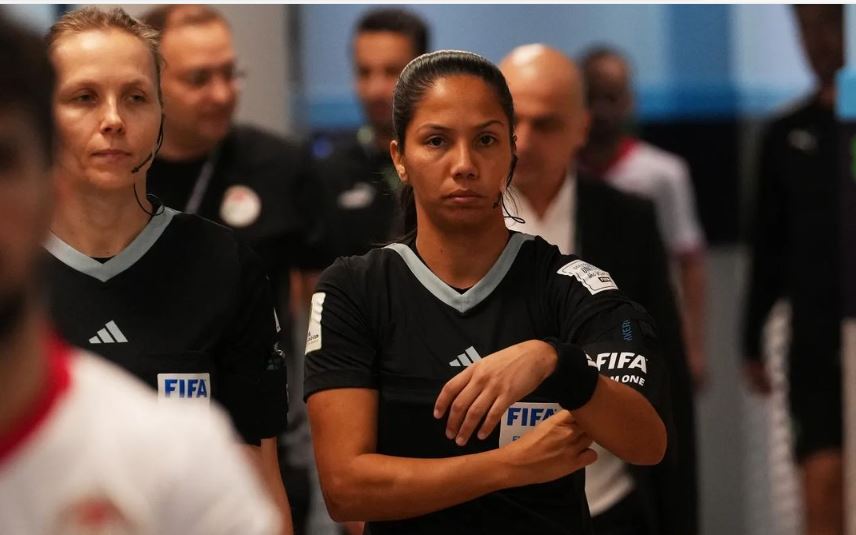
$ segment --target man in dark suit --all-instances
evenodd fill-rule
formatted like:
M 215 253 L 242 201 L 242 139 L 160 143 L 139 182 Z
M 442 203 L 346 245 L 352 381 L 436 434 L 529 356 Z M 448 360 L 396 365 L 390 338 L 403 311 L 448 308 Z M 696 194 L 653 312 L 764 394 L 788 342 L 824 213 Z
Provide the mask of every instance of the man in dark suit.
M 509 228 L 539 235 L 558 246 L 563 253 L 573 253 L 610 272 L 624 293 L 644 306 L 656 320 L 664 356 L 668 361 L 672 417 L 667 458 L 654 468 L 629 467 L 601 448 L 598 461 L 587 469 L 586 491 L 597 535 L 678 534 L 685 535 L 697 533 L 697 501 L 693 399 L 680 321 L 668 272 L 667 258 L 657 226 L 654 208 L 649 201 L 620 192 L 603 183 L 577 176 L 573 158 L 586 141 L 589 120 L 579 70 L 563 53 L 542 45 L 526 45 L 513 50 L 500 65 L 514 98 L 518 162 L 512 183 L 511 213 L 524 221 L 509 219 Z

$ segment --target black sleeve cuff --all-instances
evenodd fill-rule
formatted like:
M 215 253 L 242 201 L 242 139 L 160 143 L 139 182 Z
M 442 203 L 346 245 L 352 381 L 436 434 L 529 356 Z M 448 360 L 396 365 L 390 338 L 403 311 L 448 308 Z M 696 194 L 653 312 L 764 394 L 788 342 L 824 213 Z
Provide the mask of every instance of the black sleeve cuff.
M 233 374 L 223 377 L 217 389 L 217 397 L 229 414 L 233 424 L 245 443 L 258 446 L 262 438 L 276 436 L 285 430 L 287 419 L 287 398 L 284 371 L 265 371 L 261 376 L 253 376 Z
M 340 388 L 355 388 L 378 389 L 378 382 L 376 376 L 362 370 L 346 369 L 337 369 L 313 374 L 306 377 L 304 381 L 304 402 L 313 394 L 319 391 Z
M 555 391 L 560 392 L 559 403 L 565 409 L 574 410 L 584 406 L 592 397 L 596 388 L 599 374 L 596 364 L 592 362 L 584 351 L 576 345 L 561 342 L 555 338 L 545 338 L 543 341 L 553 346 L 557 350 L 558 360 L 556 368 L 546 382 L 552 383 Z

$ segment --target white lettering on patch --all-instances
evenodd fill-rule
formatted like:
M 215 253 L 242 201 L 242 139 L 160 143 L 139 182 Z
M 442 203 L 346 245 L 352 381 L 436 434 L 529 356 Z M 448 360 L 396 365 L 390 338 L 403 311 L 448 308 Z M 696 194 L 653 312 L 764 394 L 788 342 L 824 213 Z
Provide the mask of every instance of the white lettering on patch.
M 499 447 L 503 446 L 517 440 L 526 433 L 533 429 L 537 424 L 561 410 L 561 406 L 556 403 L 522 402 L 517 402 L 510 406 L 502 416 L 499 441 Z
M 596 294 L 602 291 L 611 290 L 617 290 L 618 286 L 614 282 L 609 273 L 586 262 L 581 260 L 575 260 L 560 268 L 556 273 L 576 278 L 580 283 L 588 289 L 591 294 Z
M 643 373 L 647 374 L 647 358 L 640 354 L 632 352 L 606 352 L 597 354 L 596 367 L 601 371 L 619 369 L 639 369 Z
M 305 354 L 322 349 L 322 334 L 321 325 L 323 308 L 323 304 L 327 294 L 323 292 L 317 292 L 312 295 L 309 323 L 305 349 Z

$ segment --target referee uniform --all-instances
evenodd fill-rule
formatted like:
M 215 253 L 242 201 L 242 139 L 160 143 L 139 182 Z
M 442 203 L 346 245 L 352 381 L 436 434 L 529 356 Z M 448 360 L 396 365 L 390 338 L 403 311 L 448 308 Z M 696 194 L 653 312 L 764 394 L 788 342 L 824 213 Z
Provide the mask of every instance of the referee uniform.
M 341 258 L 323 274 L 313 301 L 313 311 L 307 339 L 305 395 L 332 388 L 365 388 L 379 391 L 377 452 L 384 455 L 421 458 L 441 458 L 487 451 L 505 445 L 584 393 L 572 391 L 553 374 L 531 394 L 509 407 L 493 433 L 484 440 L 473 439 L 461 448 L 445 437 L 445 422 L 432 417 L 434 403 L 444 384 L 467 366 L 501 349 L 534 338 L 554 343 L 562 356 L 599 369 L 601 373 L 639 390 L 663 416 L 668 414 L 665 380 L 655 345 L 652 321 L 644 310 L 624 297 L 607 273 L 572 256 L 566 256 L 540 238 L 513 232 L 504 250 L 484 278 L 467 291 L 446 286 L 421 260 L 413 244 L 396 243 L 360 257 Z M 579 535 L 593 533 L 584 490 L 584 469 L 548 483 L 502 490 L 450 508 L 406 520 L 368 523 L 367 532 L 373 535 L 404 534 L 549 534 Z
M 259 445 L 262 438 L 274 437 L 285 428 L 287 408 L 285 359 L 277 344 L 278 334 L 270 286 L 260 260 L 229 229 L 194 216 L 156 205 L 155 214 L 140 234 L 123 251 L 109 259 L 92 259 L 51 234 L 48 241 L 47 274 L 50 288 L 49 301 L 52 318 L 60 335 L 72 344 L 97 353 L 118 364 L 157 390 L 161 399 L 220 403 L 227 411 L 245 443 Z

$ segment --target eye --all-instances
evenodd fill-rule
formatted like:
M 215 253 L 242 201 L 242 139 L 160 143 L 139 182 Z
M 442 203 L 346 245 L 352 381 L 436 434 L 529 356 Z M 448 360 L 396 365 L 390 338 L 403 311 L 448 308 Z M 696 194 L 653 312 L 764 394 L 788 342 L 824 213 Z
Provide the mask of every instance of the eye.
M 445 142 L 443 138 L 440 136 L 430 136 L 426 141 L 426 145 L 433 147 L 439 147 L 443 146 Z
M 95 101 L 95 95 L 89 92 L 84 92 L 73 96 L 71 100 L 76 103 L 85 104 L 91 103 Z
M 144 94 L 140 93 L 131 93 L 128 98 L 131 102 L 136 103 L 143 103 L 147 102 L 147 98 Z
M 498 139 L 494 135 L 490 134 L 481 134 L 478 139 L 479 144 L 483 146 L 490 146 L 496 143 Z

